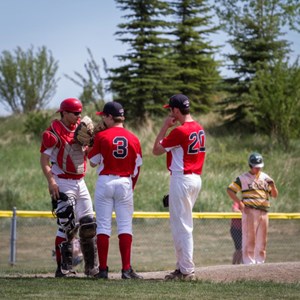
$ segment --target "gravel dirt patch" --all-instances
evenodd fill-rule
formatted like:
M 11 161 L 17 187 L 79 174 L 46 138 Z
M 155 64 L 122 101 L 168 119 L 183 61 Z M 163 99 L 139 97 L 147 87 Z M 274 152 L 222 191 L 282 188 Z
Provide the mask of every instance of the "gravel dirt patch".
M 202 267 L 196 268 L 195 273 L 197 279 L 200 280 L 214 282 L 226 282 L 247 281 L 251 280 L 255 281 L 285 283 L 300 283 L 300 262 L 291 262 L 289 263 L 268 263 L 257 265 L 252 265 L 248 266 L 244 265 L 226 265 L 216 266 Z M 168 272 L 150 272 L 141 274 L 146 279 L 163 279 Z
M 195 273 L 197 280 L 213 282 L 222 282 L 224 283 L 242 281 L 257 281 L 266 282 L 289 283 L 300 283 L 300 262 L 290 262 L 286 263 L 268 263 L 257 265 L 252 265 L 248 266 L 244 265 L 226 265 L 203 267 L 196 268 Z M 147 280 L 164 280 L 164 278 L 171 270 L 170 271 L 148 272 L 138 272 Z M 11 274 L 3 277 L 9 278 L 12 277 L 17 278 L 15 277 L 47 278 L 53 278 L 54 274 Z M 117 280 L 122 278 L 120 273 L 109 273 L 109 279 Z M 77 274 L 76 277 L 84 277 L 84 274 Z

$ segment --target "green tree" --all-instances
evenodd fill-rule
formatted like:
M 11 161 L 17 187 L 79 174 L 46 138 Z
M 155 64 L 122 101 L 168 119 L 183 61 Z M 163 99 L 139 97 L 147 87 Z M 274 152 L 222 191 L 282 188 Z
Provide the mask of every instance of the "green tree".
M 290 45 L 286 40 L 282 39 L 284 26 L 288 26 L 292 29 L 297 29 L 300 19 L 300 5 L 298 0 L 274 0 L 270 1 L 258 0 L 215 0 L 217 5 L 217 12 L 223 24 L 223 27 L 230 37 L 229 42 L 235 52 L 225 56 L 230 63 L 227 67 L 236 74 L 231 78 L 226 78 L 224 88 L 227 93 L 221 104 L 223 104 L 222 111 L 227 117 L 228 123 L 243 123 L 250 127 L 253 122 L 252 115 L 255 107 L 248 96 L 251 83 L 257 72 L 263 66 L 271 64 L 282 58 L 286 58 L 290 51 Z
M 40 142 L 42 135 L 42 134 L 47 127 L 48 127 L 51 120 L 51 114 L 48 113 L 44 111 L 39 111 L 37 112 L 30 112 L 26 115 L 26 119 L 24 123 L 24 127 L 23 132 L 29 135 L 34 138 L 38 139 Z
M 35 53 L 33 47 L 26 51 L 24 51 L 19 47 L 12 53 L 8 51 L 3 51 L 0 60 L 0 101 L 8 111 L 15 113 L 25 113 L 33 111 L 38 111 L 44 108 L 49 102 L 55 93 L 57 85 L 57 80 L 55 77 L 58 67 L 58 62 L 54 60 L 52 54 L 44 46 Z
M 94 105 L 96 110 L 100 110 L 100 103 L 105 103 L 105 91 L 104 80 L 101 75 L 100 69 L 100 65 L 96 62 L 90 49 L 88 47 L 87 50 L 89 55 L 89 59 L 84 66 L 86 72 L 87 78 L 83 75 L 76 71 L 74 72 L 76 79 L 66 74 L 64 75 L 74 83 L 82 88 L 82 91 L 79 97 L 83 104 L 83 105 L 87 105 L 91 103 Z M 103 61 L 104 68 L 106 68 L 106 63 L 104 59 Z
M 126 54 L 116 56 L 124 64 L 120 67 L 109 70 L 110 74 L 109 79 L 111 82 L 110 88 L 113 93 L 114 100 L 118 101 L 126 105 L 126 116 L 136 122 L 141 122 L 145 121 L 147 112 L 156 107 L 170 92 L 177 85 L 172 79 L 175 67 L 166 56 L 166 48 L 170 43 L 169 39 L 164 35 L 164 30 L 170 26 L 169 22 L 165 21 L 165 17 L 169 12 L 169 6 L 165 1 L 155 0 L 149 0 L 145 1 L 137 0 L 116 0 L 118 7 L 123 11 L 129 11 L 127 15 L 123 16 L 129 21 L 118 25 L 119 29 L 116 33 L 122 43 L 127 43 L 130 47 Z
M 256 75 L 251 84 L 249 97 L 254 106 L 256 113 L 254 113 L 256 126 L 259 127 L 260 131 L 265 133 L 276 139 L 279 144 L 283 145 L 286 150 L 289 146 L 291 138 L 299 137 L 300 129 L 300 117 L 299 113 L 300 109 L 300 69 L 298 60 L 291 66 L 289 66 L 287 61 L 278 60 L 274 66 L 267 65 L 256 72 Z
M 209 110 L 212 105 L 212 96 L 215 92 L 216 86 L 220 79 L 218 71 L 218 62 L 213 58 L 218 48 L 211 43 L 208 39 L 209 35 L 217 32 L 220 27 L 213 24 L 212 6 L 209 6 L 207 0 L 178 0 L 170 2 L 175 17 L 174 28 L 172 32 L 175 38 L 174 45 L 173 57 L 179 70 L 174 77 L 179 83 L 176 87 L 178 91 L 187 95 L 192 101 L 193 106 L 203 111 Z

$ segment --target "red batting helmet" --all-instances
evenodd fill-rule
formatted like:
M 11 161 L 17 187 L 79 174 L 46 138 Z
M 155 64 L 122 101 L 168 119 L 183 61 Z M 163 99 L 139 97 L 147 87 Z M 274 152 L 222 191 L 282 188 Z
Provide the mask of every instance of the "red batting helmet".
M 81 101 L 76 98 L 68 98 L 64 100 L 63 100 L 60 105 L 60 109 L 56 111 L 59 112 L 65 111 L 72 112 L 81 112 L 82 110 L 82 105 Z

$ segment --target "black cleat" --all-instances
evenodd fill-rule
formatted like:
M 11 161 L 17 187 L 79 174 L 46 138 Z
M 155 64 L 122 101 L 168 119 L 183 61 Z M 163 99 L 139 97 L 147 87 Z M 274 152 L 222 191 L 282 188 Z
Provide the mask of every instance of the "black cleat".
M 99 273 L 95 275 L 95 278 L 102 279 L 108 279 L 108 268 L 107 266 L 106 270 L 100 270 L 99 268 Z
M 130 269 L 126 270 L 122 270 L 122 279 L 143 279 L 143 277 L 134 272 L 134 271 L 130 266 Z
M 56 270 L 55 274 L 55 278 L 71 277 L 76 277 L 76 271 L 72 270 L 68 271 L 65 273 L 64 274 L 59 266 Z
M 176 270 L 165 276 L 165 280 L 179 280 L 192 281 L 196 280 L 196 276 L 195 276 L 194 272 L 193 272 L 189 274 L 184 274 L 178 269 L 176 269 Z
M 67 277 L 66 276 L 66 274 L 63 274 L 61 270 L 61 268 L 57 268 L 55 274 L 55 278 Z

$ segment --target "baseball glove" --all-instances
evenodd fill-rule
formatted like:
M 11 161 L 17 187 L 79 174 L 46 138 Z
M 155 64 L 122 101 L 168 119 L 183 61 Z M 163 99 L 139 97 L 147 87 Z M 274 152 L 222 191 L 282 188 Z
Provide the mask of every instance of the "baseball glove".
M 94 130 L 94 134 L 95 134 L 104 130 L 108 128 L 107 127 L 103 121 L 101 121 L 95 126 Z
M 75 131 L 74 140 L 79 144 L 83 146 L 91 146 L 93 145 L 94 131 L 94 125 L 92 120 L 87 116 L 85 116 L 81 121 Z
M 164 195 L 162 200 L 164 208 L 165 207 L 169 207 L 169 195 Z

